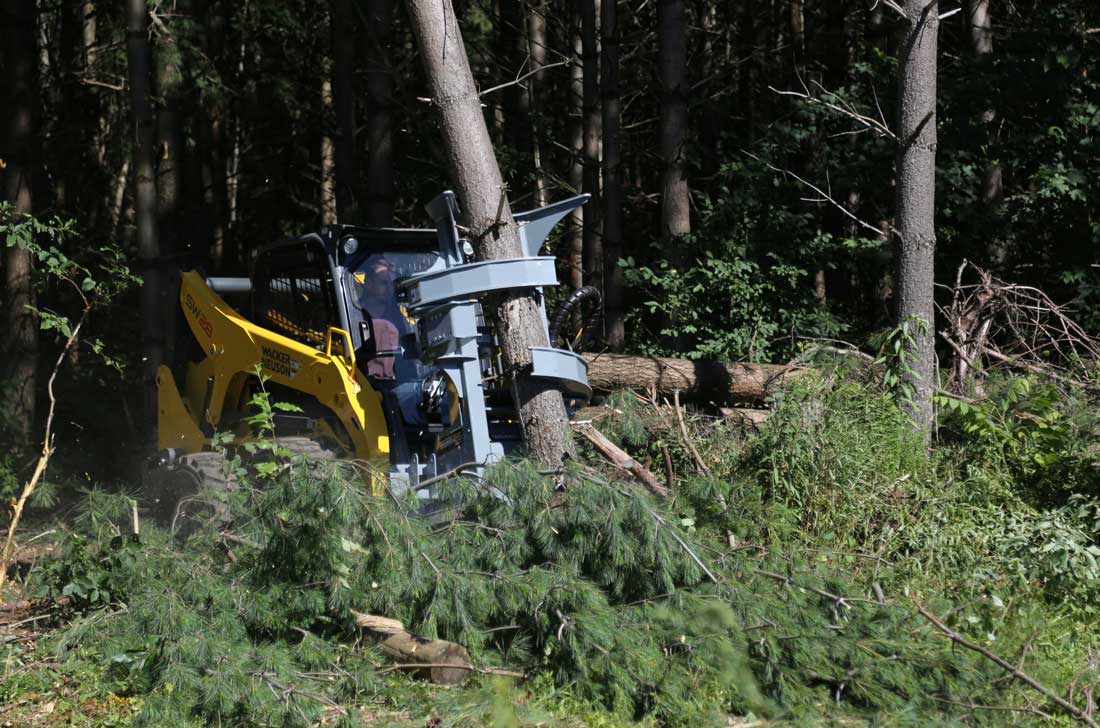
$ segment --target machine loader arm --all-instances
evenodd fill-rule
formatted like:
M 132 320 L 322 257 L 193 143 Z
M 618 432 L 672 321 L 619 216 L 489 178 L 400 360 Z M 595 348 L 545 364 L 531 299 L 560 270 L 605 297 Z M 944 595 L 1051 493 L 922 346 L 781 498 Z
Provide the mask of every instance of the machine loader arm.
M 216 294 L 196 271 L 182 273 L 179 300 L 189 327 L 206 357 L 187 368 L 182 396 L 170 369 L 163 366 L 159 373 L 158 448 L 179 448 L 189 453 L 203 448 L 217 427 L 227 428 L 236 424 L 227 418 L 227 413 L 241 414 L 246 408 L 250 384 L 259 373 L 277 385 L 311 396 L 342 424 L 343 433 L 336 433 L 356 458 L 368 459 L 389 454 L 390 444 L 379 393 L 366 382 L 358 379 L 348 333 L 333 326 L 318 335 L 316 349 L 246 319 Z

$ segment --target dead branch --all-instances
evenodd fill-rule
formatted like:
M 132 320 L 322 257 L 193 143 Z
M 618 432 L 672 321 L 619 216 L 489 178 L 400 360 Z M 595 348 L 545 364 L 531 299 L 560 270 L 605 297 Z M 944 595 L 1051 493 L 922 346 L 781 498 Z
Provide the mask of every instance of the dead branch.
M 457 669 L 471 671 L 486 674 L 498 675 L 523 679 L 527 678 L 528 674 L 499 668 L 485 667 L 479 667 L 471 665 L 457 666 L 452 664 L 414 663 L 400 663 L 391 665 L 378 671 L 381 674 L 397 670 L 410 669 L 418 670 L 428 668 L 436 668 Z
M 9 526 L 3 547 L 0 551 L 0 590 L 2 590 L 7 578 L 7 574 L 12 552 L 15 532 L 18 526 L 26 503 L 34 492 L 45 472 L 53 451 L 53 423 L 56 407 L 56 399 L 54 388 L 57 375 L 75 341 L 77 341 L 82 327 L 94 304 L 75 285 L 83 300 L 83 309 L 79 319 L 64 343 L 53 367 L 47 386 L 49 404 L 40 454 L 30 479 L 26 482 L 17 500 L 13 501 Z
M 668 497 L 669 489 L 661 484 L 652 472 L 612 442 L 589 423 L 574 423 L 574 429 L 587 439 L 607 460 L 617 467 L 628 472 L 640 481 L 652 494 L 662 497 Z
M 853 120 L 868 130 L 875 132 L 878 136 L 896 140 L 897 136 L 885 121 L 859 113 L 844 99 L 827 90 L 817 82 L 812 83 L 827 97 L 831 97 L 834 101 L 814 95 L 807 86 L 803 83 L 803 91 L 785 91 L 769 86 L 769 90 L 778 95 L 792 97 L 802 100 L 811 105 L 820 105 Z
M 1072 318 L 1066 306 L 1057 304 L 1038 288 L 1003 281 L 969 261 L 964 261 L 957 270 L 949 304 L 939 310 L 949 325 L 939 334 L 954 352 L 949 389 L 957 396 L 972 390 L 980 391 L 982 379 L 988 370 L 997 366 L 1017 369 L 1065 384 L 1088 389 L 1097 389 L 1100 384 L 1090 366 L 1100 361 L 1100 340 L 1092 336 Z
M 674 408 L 680 431 L 684 441 L 685 445 L 688 449 L 701 473 L 705 475 L 710 475 L 710 470 L 694 445 L 687 429 L 682 409 L 680 403 L 679 391 L 678 390 L 673 393 L 674 401 Z M 725 505 L 723 502 L 723 509 Z
M 782 169 L 745 150 L 741 150 L 744 154 L 757 161 L 763 162 L 768 169 L 793 179 L 817 193 L 819 198 L 807 200 L 814 203 L 828 203 L 838 209 L 847 217 L 861 227 L 873 233 L 876 239 L 881 239 L 884 231 L 860 218 L 853 213 L 844 205 L 835 199 L 831 194 L 789 170 Z M 887 225 L 888 232 L 897 234 L 897 230 L 891 225 Z
M 552 68 L 570 64 L 570 59 L 539 66 L 528 72 L 518 76 L 510 82 L 503 83 L 480 92 L 478 97 L 483 97 L 494 92 L 496 92 L 512 86 L 519 85 L 528 78 L 546 70 Z

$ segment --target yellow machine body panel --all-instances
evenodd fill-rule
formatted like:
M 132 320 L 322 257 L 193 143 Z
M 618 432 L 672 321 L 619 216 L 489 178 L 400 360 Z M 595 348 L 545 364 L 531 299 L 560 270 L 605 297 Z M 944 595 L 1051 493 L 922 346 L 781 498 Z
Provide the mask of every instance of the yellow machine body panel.
M 353 352 L 347 351 L 352 341 L 345 331 L 331 327 L 322 338 L 323 348 L 314 348 L 260 326 L 244 318 L 211 289 L 196 271 L 182 273 L 179 301 L 190 329 L 207 357 L 189 368 L 182 397 L 169 370 L 163 366 L 158 374 L 158 445 L 163 448 L 181 448 L 190 454 L 209 445 L 209 438 L 203 434 L 219 427 L 227 410 L 244 407 L 250 381 L 258 371 L 272 382 L 308 395 L 329 410 L 342 425 L 342 434 L 323 421 L 317 425 L 323 434 L 327 433 L 351 451 L 355 458 L 368 459 L 389 455 L 390 441 L 379 393 L 367 381 L 358 382 Z

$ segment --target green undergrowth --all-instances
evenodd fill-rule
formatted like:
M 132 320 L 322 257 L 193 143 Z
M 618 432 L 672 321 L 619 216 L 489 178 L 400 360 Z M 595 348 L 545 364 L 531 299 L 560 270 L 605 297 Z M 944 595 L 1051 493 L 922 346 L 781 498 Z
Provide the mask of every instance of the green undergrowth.
M 1096 685 L 1086 657 L 1100 642 L 1092 625 L 1094 580 L 1085 556 L 1097 541 L 1086 479 L 1088 451 L 1062 443 L 1049 478 L 1064 480 L 1067 467 L 1082 478 L 1070 494 L 1018 460 L 1038 463 L 1029 447 L 978 447 L 965 423 L 945 418 L 940 444 L 930 455 L 890 398 L 858 386 L 806 382 L 784 393 L 760 433 L 739 439 L 721 423 L 692 419 L 710 474 L 697 474 L 674 434 L 654 435 L 645 404 L 621 397 L 606 429 L 639 457 L 668 445 L 679 477 L 672 498 L 659 503 L 616 475 L 578 463 L 556 478 L 521 460 L 494 466 L 483 484 L 451 480 L 439 488 L 454 517 L 435 527 L 401 497 L 374 497 L 356 473 L 287 459 L 267 478 L 233 495 L 231 523 L 199 530 L 181 544 L 149 524 L 133 537 L 131 501 L 124 495 L 96 493 L 65 540 L 64 554 L 39 575 L 41 589 L 71 597 L 72 619 L 51 647 L 66 665 L 93 664 L 102 672 L 104 689 L 136 699 L 136 725 L 557 725 L 720 725 L 732 715 L 803 725 L 857 719 L 879 725 L 1028 724 L 1036 714 L 974 706 L 1031 707 L 1058 712 L 989 661 L 948 641 L 918 614 L 918 604 L 942 616 L 953 629 L 1015 663 L 1024 652 L 1027 672 L 1062 693 L 1072 683 L 1078 696 Z M 356 611 L 399 619 L 417 634 L 460 642 L 478 666 L 527 673 L 526 681 L 477 673 L 460 690 L 434 687 L 405 671 L 385 671 L 389 663 L 353 624 Z

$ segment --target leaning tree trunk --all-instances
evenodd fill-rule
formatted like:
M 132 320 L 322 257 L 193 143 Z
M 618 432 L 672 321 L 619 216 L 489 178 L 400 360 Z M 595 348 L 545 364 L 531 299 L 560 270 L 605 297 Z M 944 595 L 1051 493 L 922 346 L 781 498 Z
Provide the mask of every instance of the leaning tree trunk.
M 624 278 L 619 262 L 623 252 L 623 181 L 620 132 L 621 118 L 621 104 L 619 78 L 619 41 L 617 25 L 617 0 L 602 0 L 601 11 L 601 73 L 603 144 L 603 197 L 604 205 L 603 228 L 603 265 L 605 337 L 611 351 L 620 352 L 625 348 L 624 299 Z
M 366 132 L 368 150 L 366 176 L 367 191 L 365 221 L 368 225 L 387 226 L 392 225 L 395 194 L 392 125 L 393 111 L 393 61 L 390 46 L 393 18 L 393 0 L 366 0 L 366 26 L 364 35 L 366 42 Z
M 448 167 L 463 207 L 463 216 L 478 258 L 482 260 L 523 257 L 522 247 L 491 141 L 451 0 L 407 0 L 411 24 L 419 45 L 433 104 L 438 110 Z M 515 289 L 495 299 L 495 322 L 505 369 L 515 375 L 513 390 L 527 447 L 535 459 L 554 468 L 560 465 L 565 457 L 573 455 L 573 443 L 562 396 L 553 386 L 530 377 L 531 348 L 548 345 L 546 331 L 532 290 Z
M 7 118 L 0 123 L 7 123 L 6 149 L 2 155 L 6 164 L 4 186 L 5 200 L 12 205 L 16 214 L 30 215 L 33 211 L 32 188 L 36 75 L 36 32 L 34 0 L 6 0 L 1 7 L 6 16 L 3 49 L 7 80 Z M 8 364 L 4 372 L 10 391 L 7 398 L 13 431 L 20 447 L 29 447 L 34 427 L 36 394 L 37 321 L 29 307 L 36 303 L 32 281 L 32 258 L 30 252 L 17 246 L 6 247 L 4 258 L 4 277 L 6 293 L 6 308 L 4 314 L 4 354 Z
M 156 371 L 164 359 L 161 300 L 161 291 L 165 286 L 159 274 L 160 252 L 156 228 L 157 193 L 153 159 L 155 132 L 150 99 L 150 52 L 148 36 L 147 7 L 145 0 L 127 0 L 127 50 L 130 97 L 135 138 L 133 148 L 134 201 L 139 271 L 142 277 L 141 298 L 141 322 L 143 361 L 142 375 L 145 423 L 156 422 Z
M 896 305 L 899 324 L 910 322 L 902 380 L 909 391 L 911 413 L 918 428 L 930 434 L 933 415 L 932 400 L 934 368 L 934 305 L 935 201 L 937 126 L 936 106 L 937 98 L 938 0 L 906 0 L 907 34 L 899 57 L 899 114 L 896 203 L 897 248 L 896 273 Z

